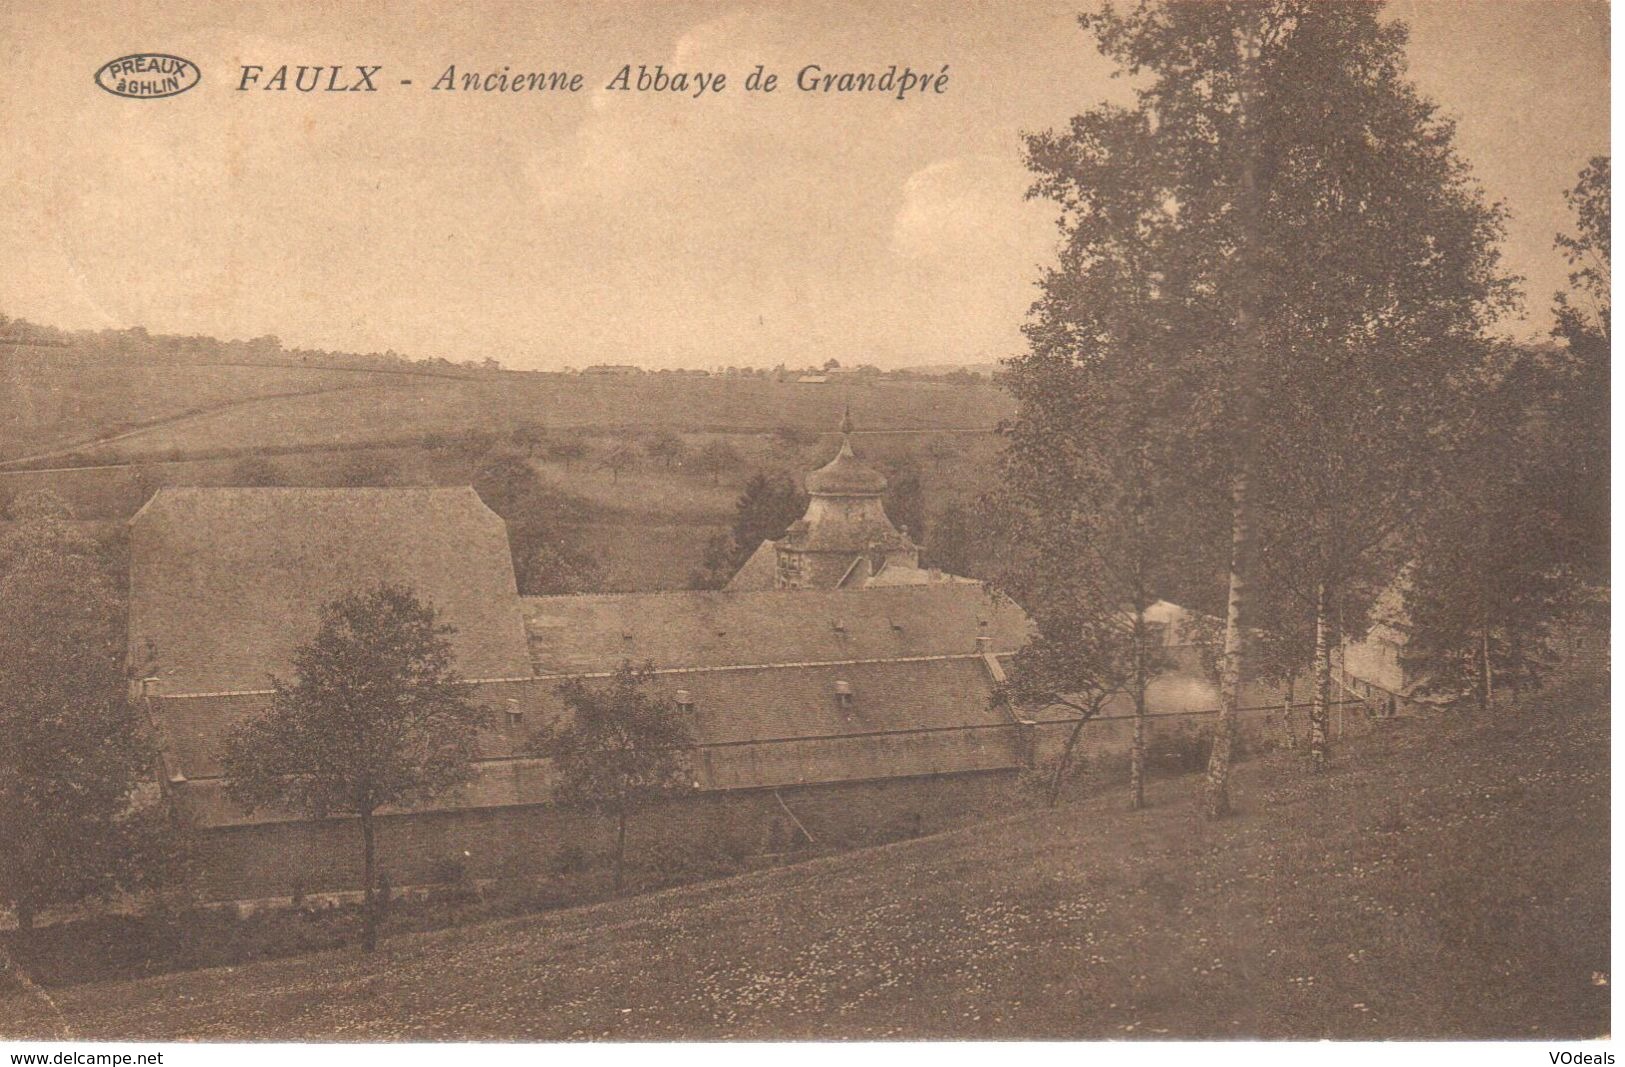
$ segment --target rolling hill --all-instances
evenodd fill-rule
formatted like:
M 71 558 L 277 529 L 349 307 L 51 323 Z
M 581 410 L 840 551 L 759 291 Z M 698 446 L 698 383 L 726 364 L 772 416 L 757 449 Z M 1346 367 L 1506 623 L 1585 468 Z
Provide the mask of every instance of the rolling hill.
M 1609 1032 L 1608 710 L 1602 685 L 1551 693 L 1488 716 L 1400 720 L 1346 745 L 1330 773 L 1312 778 L 1288 752 L 1243 765 L 1235 782 L 1242 813 L 1218 825 L 1201 820 L 1195 804 L 1199 776 L 1155 782 L 1149 812 L 1128 813 L 1106 796 L 933 837 L 608 904 L 388 940 L 374 958 L 343 951 L 230 968 L 0 999 L 0 1036 L 142 1039 L 471 1040 L 745 1038 L 1577 1038 Z

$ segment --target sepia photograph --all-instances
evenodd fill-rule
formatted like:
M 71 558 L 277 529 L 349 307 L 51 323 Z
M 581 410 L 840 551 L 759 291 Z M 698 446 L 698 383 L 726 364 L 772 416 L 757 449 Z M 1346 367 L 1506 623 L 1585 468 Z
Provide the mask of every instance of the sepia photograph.
M 1520 1063 L 1611 1064 L 1610 383 L 1610 7 L 1606 0 L 520 0 L 342 2 L 14 0 L 4 6 L 0 250 L 0 1045 L 9 1065 L 185 1066 L 244 1048 L 332 1063 L 470 1041 L 530 1063 L 554 1042 L 665 1062 L 700 1042 L 1014 1042 L 1057 1063 L 1097 1055 L 1171 1062 L 1170 1042 L 1277 1051 L 1296 1043 L 1488 1042 Z

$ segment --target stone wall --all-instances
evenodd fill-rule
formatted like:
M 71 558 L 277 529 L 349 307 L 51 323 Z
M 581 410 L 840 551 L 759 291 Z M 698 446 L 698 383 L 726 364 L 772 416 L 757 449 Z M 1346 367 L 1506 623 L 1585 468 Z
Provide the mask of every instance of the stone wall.
M 813 836 L 813 847 L 858 847 L 941 830 L 1016 809 L 1023 800 L 1015 771 L 881 780 L 839 785 L 702 794 L 678 800 L 634 818 L 628 826 L 628 863 L 636 865 L 653 845 L 681 842 L 749 855 L 801 846 L 802 827 Z M 379 866 L 394 887 L 440 883 L 460 874 L 471 879 L 512 879 L 549 874 L 565 847 L 601 854 L 613 846 L 613 825 L 606 819 L 564 812 L 546 804 L 384 817 L 377 822 Z M 196 888 L 208 900 L 254 899 L 354 889 L 361 885 L 360 833 L 353 818 L 266 824 L 201 831 L 198 838 Z

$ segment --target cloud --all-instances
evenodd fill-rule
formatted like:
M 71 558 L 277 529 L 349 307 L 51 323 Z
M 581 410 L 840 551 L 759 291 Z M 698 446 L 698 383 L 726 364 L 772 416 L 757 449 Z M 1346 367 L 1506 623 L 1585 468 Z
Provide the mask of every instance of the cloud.
M 1048 212 L 1023 200 L 1029 177 L 1015 160 L 989 155 L 972 155 L 938 161 L 913 173 L 904 183 L 902 202 L 896 213 L 891 232 L 891 250 L 895 255 L 912 260 L 948 260 L 958 263 L 981 260 L 1007 261 L 1025 255 L 1034 260 L 1042 253 L 1049 235 Z

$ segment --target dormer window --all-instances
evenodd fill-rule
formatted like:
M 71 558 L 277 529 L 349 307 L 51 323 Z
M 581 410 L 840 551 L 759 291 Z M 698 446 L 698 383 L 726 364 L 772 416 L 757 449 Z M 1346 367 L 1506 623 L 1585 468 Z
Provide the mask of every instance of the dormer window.
M 850 683 L 844 680 L 838 680 L 835 684 L 835 694 L 837 706 L 843 711 L 850 710 L 853 705 L 853 695 Z
M 686 713 L 691 713 L 694 708 L 694 703 L 692 695 L 687 689 L 680 689 L 676 691 L 675 697 L 677 705 L 680 711 Z
M 523 724 L 524 716 L 524 712 L 516 708 L 509 708 L 506 712 L 506 717 L 509 727 L 517 727 Z

